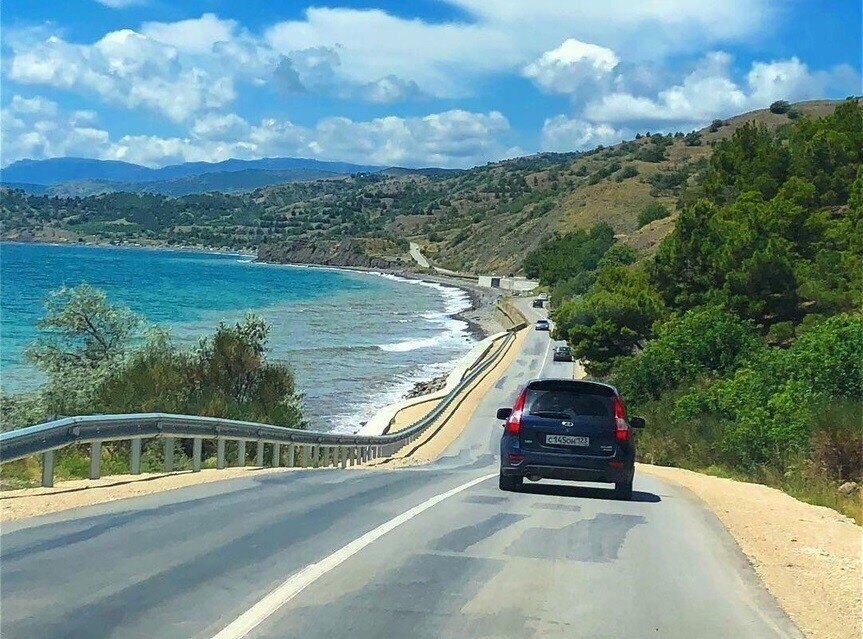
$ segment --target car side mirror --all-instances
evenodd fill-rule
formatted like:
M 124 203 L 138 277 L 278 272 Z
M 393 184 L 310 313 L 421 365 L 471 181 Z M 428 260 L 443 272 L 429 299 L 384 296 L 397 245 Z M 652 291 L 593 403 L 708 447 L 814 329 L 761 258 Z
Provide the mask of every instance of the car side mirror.
M 629 420 L 631 428 L 642 429 L 645 427 L 646 423 L 644 418 L 640 417 L 633 417 Z
M 512 412 L 512 408 L 499 408 L 496 413 L 497 419 L 502 420 L 507 420 L 511 416 Z

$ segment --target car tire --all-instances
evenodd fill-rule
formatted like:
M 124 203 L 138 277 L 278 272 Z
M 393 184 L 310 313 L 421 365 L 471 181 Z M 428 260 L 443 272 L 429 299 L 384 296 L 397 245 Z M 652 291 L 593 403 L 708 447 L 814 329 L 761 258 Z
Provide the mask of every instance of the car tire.
M 513 492 L 518 491 L 522 488 L 523 482 L 523 477 L 519 475 L 509 475 L 499 474 L 499 486 L 500 490 Z
M 618 499 L 627 500 L 631 500 L 633 493 L 633 489 L 632 480 L 624 482 L 617 482 L 614 489 L 615 495 Z

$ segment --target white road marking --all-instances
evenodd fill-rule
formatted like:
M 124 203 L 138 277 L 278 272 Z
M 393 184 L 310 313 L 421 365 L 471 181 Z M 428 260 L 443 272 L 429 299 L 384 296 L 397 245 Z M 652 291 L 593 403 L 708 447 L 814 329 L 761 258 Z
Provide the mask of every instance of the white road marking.
M 295 597 L 307 587 L 370 544 L 389 532 L 437 504 L 498 474 L 491 473 L 470 481 L 443 493 L 439 494 L 404 512 L 349 543 L 320 561 L 310 565 L 293 575 L 218 633 L 212 639 L 242 639 L 285 604 Z

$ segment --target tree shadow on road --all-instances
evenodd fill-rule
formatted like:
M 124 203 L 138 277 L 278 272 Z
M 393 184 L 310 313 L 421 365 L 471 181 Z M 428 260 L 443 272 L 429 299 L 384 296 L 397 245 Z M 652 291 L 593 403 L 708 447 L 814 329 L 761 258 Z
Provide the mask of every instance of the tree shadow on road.
M 624 500 L 616 496 L 612 488 L 587 487 L 575 485 L 530 483 L 525 482 L 519 492 L 532 494 L 567 497 L 639 502 L 644 503 L 657 503 L 661 501 L 661 497 L 653 493 L 635 490 L 630 500 Z

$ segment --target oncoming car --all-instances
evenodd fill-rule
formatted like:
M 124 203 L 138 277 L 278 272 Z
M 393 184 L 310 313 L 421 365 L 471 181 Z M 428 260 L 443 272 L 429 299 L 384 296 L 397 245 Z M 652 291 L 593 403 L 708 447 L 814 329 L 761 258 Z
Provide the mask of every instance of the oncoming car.
M 505 421 L 500 447 L 501 457 L 499 484 L 502 490 L 515 491 L 521 489 L 524 477 L 534 481 L 549 479 L 613 483 L 617 497 L 631 499 L 636 448 L 632 430 L 643 428 L 645 423 L 641 417 L 627 418 L 624 404 L 616 389 L 609 385 L 590 381 L 562 379 L 541 379 L 531 381 L 521 390 L 512 408 L 498 408 L 497 418 Z

